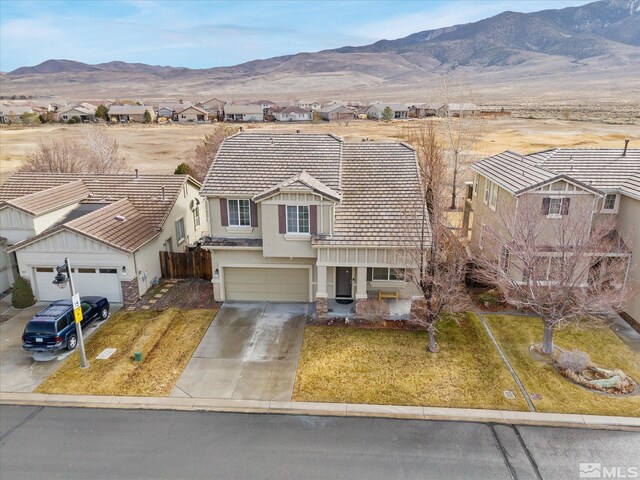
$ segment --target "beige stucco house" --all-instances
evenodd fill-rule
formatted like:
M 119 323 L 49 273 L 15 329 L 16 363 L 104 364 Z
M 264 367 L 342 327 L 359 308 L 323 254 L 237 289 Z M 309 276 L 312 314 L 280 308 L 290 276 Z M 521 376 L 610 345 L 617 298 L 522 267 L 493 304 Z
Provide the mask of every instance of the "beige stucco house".
M 627 149 L 622 149 L 556 149 L 525 155 L 509 151 L 484 159 L 471 167 L 475 172 L 473 186 L 467 199 L 465 216 L 471 215 L 472 225 L 469 245 L 473 255 L 480 256 L 492 255 L 504 261 L 503 253 L 485 248 L 487 228 L 496 231 L 506 228 L 502 218 L 511 218 L 518 215 L 525 198 L 536 198 L 541 207 L 540 214 L 546 218 L 543 232 L 549 231 L 548 237 L 551 246 L 553 223 L 566 216 L 576 215 L 586 210 L 590 213 L 591 225 L 595 225 L 600 219 L 613 216 L 616 222 L 616 231 L 624 243 L 624 251 L 615 253 L 626 263 L 626 274 L 624 280 L 640 286 L 640 183 L 640 149 Z M 640 321 L 640 294 L 631 296 L 625 308 L 625 313 Z M 548 258 L 551 265 L 553 255 L 549 254 Z
M 211 236 L 205 240 L 203 248 L 211 250 L 214 276 L 213 289 L 215 300 L 315 302 L 319 316 L 327 313 L 328 300 L 337 299 L 355 304 L 371 296 L 376 297 L 379 291 L 396 292 L 400 298 L 409 299 L 415 294 L 414 288 L 400 272 L 409 267 L 400 258 L 398 247 L 403 240 L 404 224 L 403 208 L 418 196 L 419 182 L 415 150 L 403 143 L 348 143 L 333 135 L 307 134 L 240 133 L 227 139 L 222 145 L 204 182 L 202 192 L 209 204 Z
M 83 295 L 101 295 L 116 303 L 129 303 L 139 299 L 161 275 L 159 254 L 161 250 L 183 251 L 187 245 L 199 240 L 207 231 L 207 217 L 198 182 L 187 175 L 87 174 L 15 173 L 0 188 L 0 235 L 6 239 L 5 254 L 11 284 L 16 274 L 30 281 L 37 300 L 47 301 L 60 299 L 61 293 L 52 283 L 54 268 L 68 257 L 74 269 L 76 288 Z
M 114 105 L 109 108 L 108 113 L 110 121 L 116 123 L 122 123 L 133 122 L 144 123 L 145 112 L 149 112 L 151 122 L 155 121 L 157 117 L 154 109 L 152 106 L 128 105 Z
M 209 121 L 209 116 L 208 112 L 201 108 L 196 106 L 188 106 L 176 112 L 176 118 L 179 123 L 201 123 Z

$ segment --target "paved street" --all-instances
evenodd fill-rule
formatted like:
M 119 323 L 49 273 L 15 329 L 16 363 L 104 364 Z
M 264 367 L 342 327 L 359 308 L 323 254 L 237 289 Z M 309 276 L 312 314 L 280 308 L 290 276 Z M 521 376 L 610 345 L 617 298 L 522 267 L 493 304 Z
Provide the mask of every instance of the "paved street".
M 308 309 L 308 304 L 254 303 L 230 303 L 223 305 L 215 319 L 204 336 L 190 361 L 176 384 L 171 396 L 183 397 L 289 401 L 291 398 Z
M 113 478 L 256 479 L 425 479 L 578 479 L 579 462 L 587 462 L 626 468 L 638 463 L 637 454 L 640 449 L 640 433 L 557 428 L 496 426 L 473 423 L 221 413 L 83 409 L 40 407 L 0 406 L 0 468 L 3 478 L 20 479 L 58 478 L 73 479 Z

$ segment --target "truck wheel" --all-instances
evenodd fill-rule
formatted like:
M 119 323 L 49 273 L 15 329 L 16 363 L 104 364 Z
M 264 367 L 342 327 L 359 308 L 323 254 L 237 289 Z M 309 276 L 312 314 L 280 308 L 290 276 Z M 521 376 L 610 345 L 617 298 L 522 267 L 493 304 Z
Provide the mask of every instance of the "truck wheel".
M 77 337 L 75 334 L 71 334 L 68 338 L 67 343 L 67 350 L 71 351 L 75 349 L 77 346 Z

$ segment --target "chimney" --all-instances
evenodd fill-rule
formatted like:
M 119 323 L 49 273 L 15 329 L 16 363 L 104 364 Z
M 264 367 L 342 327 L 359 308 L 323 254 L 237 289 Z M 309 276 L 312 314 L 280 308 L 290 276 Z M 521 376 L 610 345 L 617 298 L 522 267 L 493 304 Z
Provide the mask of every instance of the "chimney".
M 162 200 L 165 200 L 165 187 L 163 186 L 161 187 L 162 193 Z
M 135 179 L 139 179 L 139 171 L 137 167 L 135 170 Z
M 626 139 L 625 142 L 624 150 L 623 151 L 622 156 L 626 156 L 628 146 L 629 142 L 629 139 Z
M 299 130 L 298 128 L 296 131 L 297 134 L 300 134 L 301 132 L 300 128 Z

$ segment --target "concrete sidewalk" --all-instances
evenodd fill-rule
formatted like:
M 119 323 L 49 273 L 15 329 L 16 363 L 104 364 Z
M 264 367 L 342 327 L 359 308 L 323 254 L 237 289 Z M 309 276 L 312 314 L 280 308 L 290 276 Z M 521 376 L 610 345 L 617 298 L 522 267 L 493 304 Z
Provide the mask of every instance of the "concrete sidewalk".
M 640 418 L 570 414 L 560 414 L 513 411 L 426 407 L 332 403 L 289 402 L 273 401 L 219 399 L 156 397 L 125 397 L 39 394 L 31 393 L 10 393 L 0 392 L 0 404 L 11 405 L 23 405 L 123 409 L 143 409 L 197 411 L 329 416 L 396 418 L 422 420 L 464 421 L 471 422 L 539 426 L 550 426 L 599 429 L 640 431 Z

